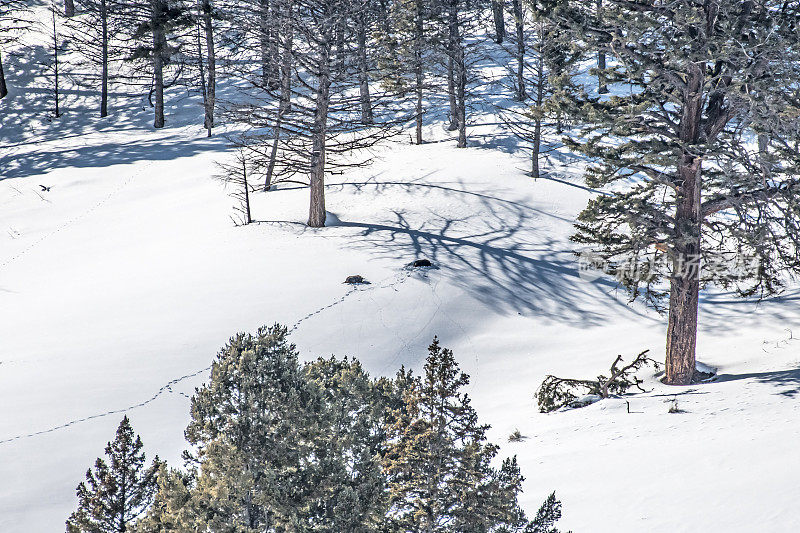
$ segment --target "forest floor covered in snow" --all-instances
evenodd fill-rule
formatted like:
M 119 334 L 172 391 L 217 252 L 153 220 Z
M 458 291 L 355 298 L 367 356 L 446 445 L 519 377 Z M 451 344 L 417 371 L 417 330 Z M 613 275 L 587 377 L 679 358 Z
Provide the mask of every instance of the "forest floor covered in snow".
M 563 502 L 562 529 L 580 532 L 798 531 L 800 410 L 800 293 L 797 289 L 760 304 L 719 292 L 703 293 L 698 358 L 720 372 L 715 383 L 669 388 L 645 370 L 645 393 L 605 400 L 582 409 L 540 415 L 533 394 L 547 373 L 588 379 L 606 371 L 617 353 L 628 359 L 647 348 L 659 359 L 664 351 L 665 317 L 634 302 L 609 279 L 581 280 L 569 237 L 577 214 L 594 193 L 582 184 L 580 161 L 566 154 L 551 153 L 542 180 L 529 178 L 527 154 L 489 110 L 471 117 L 468 148 L 460 150 L 439 121 L 427 125 L 428 144 L 413 147 L 405 134 L 373 151 L 373 165 L 329 177 L 326 189 L 329 227 L 306 228 L 308 189 L 288 184 L 254 196 L 254 224 L 240 228 L 231 223 L 232 201 L 214 176 L 217 162 L 232 156 L 222 135 L 207 138 L 196 122 L 201 112 L 196 100 L 171 94 L 167 128 L 152 131 L 150 110 L 120 99 L 112 117 L 99 121 L 75 106 L 57 121 L 44 120 L 44 95 L 31 90 L 0 104 L 0 532 L 57 532 L 75 505 L 74 489 L 127 412 L 149 451 L 179 467 L 190 394 L 207 376 L 212 357 L 233 333 L 276 322 L 296 327 L 291 336 L 305 359 L 331 355 L 358 357 L 373 375 L 392 375 L 402 364 L 418 371 L 435 334 L 472 377 L 469 393 L 503 456 L 517 454 L 526 482 L 522 502 L 531 514 L 553 489 Z M 404 268 L 417 258 L 429 258 L 438 268 L 422 271 Z M 349 274 L 362 274 L 372 284 L 354 287 L 342 283 Z M 23 111 L 20 98 L 42 99 Z M 508 443 L 508 436 L 517 429 L 526 438 Z M 675 399 L 681 413 L 668 413 Z

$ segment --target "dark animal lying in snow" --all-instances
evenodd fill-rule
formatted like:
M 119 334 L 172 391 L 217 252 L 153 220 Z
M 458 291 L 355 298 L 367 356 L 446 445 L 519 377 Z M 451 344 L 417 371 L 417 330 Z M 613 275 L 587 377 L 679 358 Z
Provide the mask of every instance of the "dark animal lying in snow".
M 356 285 L 357 284 L 367 284 L 371 283 L 366 280 L 360 275 L 352 275 L 347 277 L 344 283 Z

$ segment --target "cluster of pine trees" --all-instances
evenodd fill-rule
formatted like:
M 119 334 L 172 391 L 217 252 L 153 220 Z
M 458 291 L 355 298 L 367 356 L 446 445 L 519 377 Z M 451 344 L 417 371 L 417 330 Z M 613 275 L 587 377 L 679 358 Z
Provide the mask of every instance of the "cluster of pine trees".
M 157 458 L 147 465 L 139 437 L 135 437 L 127 416 L 120 425 L 115 439 L 106 449 L 109 462 L 99 458 L 77 490 L 79 507 L 67 520 L 67 532 L 301 532 L 558 533 L 553 524 L 561 517 L 560 504 L 552 494 L 531 520 L 517 504 L 523 478 L 515 457 L 496 463 L 497 446 L 487 442 L 486 431 L 464 390 L 470 378 L 460 370 L 451 351 L 432 341 L 422 375 L 401 369 L 394 378 L 370 378 L 356 359 L 323 358 L 302 364 L 284 326 L 277 325 L 234 336 L 215 358 L 209 383 L 196 390 L 191 403 L 191 420 L 185 432 L 190 448 L 184 455 L 184 469 L 171 468 Z

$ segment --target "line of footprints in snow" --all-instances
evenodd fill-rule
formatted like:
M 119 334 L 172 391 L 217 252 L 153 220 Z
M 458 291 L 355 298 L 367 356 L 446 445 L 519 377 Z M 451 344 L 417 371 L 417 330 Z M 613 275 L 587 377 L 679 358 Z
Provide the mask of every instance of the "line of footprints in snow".
M 163 386 L 150 398 L 142 402 L 120 409 L 113 410 L 69 421 L 47 429 L 20 435 L 0 440 L 0 445 L 14 441 L 28 438 L 64 429 L 80 422 L 84 422 L 111 415 L 123 413 L 150 404 L 166 392 L 178 394 L 187 398 L 191 398 L 186 393 L 174 390 L 173 386 L 185 380 L 199 375 L 211 369 L 211 365 L 194 372 L 171 380 Z M 312 312 L 298 320 L 289 331 L 295 331 L 302 322 L 344 301 L 360 285 L 371 285 L 362 275 L 352 275 L 347 277 L 344 283 L 353 286 L 346 294 L 335 301 Z M 414 261 L 406 265 L 407 275 L 389 286 L 396 286 L 408 279 L 411 273 L 416 270 L 424 270 L 437 269 L 430 260 L 422 258 Z

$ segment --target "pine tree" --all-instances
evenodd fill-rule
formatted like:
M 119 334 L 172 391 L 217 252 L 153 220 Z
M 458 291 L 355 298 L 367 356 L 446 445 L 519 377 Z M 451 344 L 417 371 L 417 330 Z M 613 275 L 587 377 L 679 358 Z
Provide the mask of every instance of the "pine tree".
M 256 150 L 269 156 L 262 159 L 266 164 L 250 165 L 255 175 L 264 175 L 265 190 L 278 181 L 306 177 L 309 188 L 309 227 L 322 227 L 325 223 L 325 180 L 329 172 L 364 165 L 369 162 L 369 155 L 359 158 L 363 151 L 390 135 L 400 121 L 397 104 L 385 93 L 378 93 L 369 83 L 373 78 L 373 62 L 367 53 L 368 39 L 377 23 L 376 18 L 364 12 L 364 7 L 373 4 L 364 0 L 312 0 L 301 3 L 286 0 L 281 2 L 276 26 L 280 31 L 271 32 L 267 45 L 276 48 L 276 55 L 282 59 L 280 83 L 265 84 L 253 82 L 253 73 L 245 73 L 249 86 L 242 89 L 240 102 L 230 105 L 228 117 L 251 128 L 244 136 L 250 146 L 262 146 Z
M 255 335 L 237 334 L 219 353 L 213 365 L 210 383 L 198 389 L 192 400 L 192 419 L 186 431 L 187 441 L 198 449 L 196 459 L 200 466 L 193 495 L 199 507 L 208 511 L 197 520 L 210 520 L 221 527 L 238 527 L 245 531 L 296 521 L 295 512 L 303 508 L 300 498 L 303 488 L 301 462 L 310 443 L 307 433 L 309 420 L 305 409 L 311 400 L 312 392 L 303 378 L 295 346 L 288 343 L 286 327 L 276 326 L 259 329 Z
M 169 468 L 163 463 L 159 467 L 157 488 L 153 502 L 147 513 L 138 520 L 132 529 L 133 533 L 164 533 L 171 532 L 175 533 L 187 531 L 186 507 L 190 500 L 190 489 L 192 481 L 190 477 L 177 470 Z
M 165 72 L 170 65 L 174 63 L 180 49 L 181 43 L 177 34 L 192 24 L 191 16 L 183 4 L 177 0 L 135 0 L 124 4 L 128 23 L 133 25 L 133 30 L 127 38 L 130 53 L 127 59 L 140 69 L 152 75 L 152 87 L 150 93 L 154 110 L 154 128 L 161 128 L 165 126 L 164 103 L 164 89 L 170 85 L 165 76 Z
M 308 530 L 334 533 L 342 531 L 378 531 L 387 510 L 388 496 L 380 458 L 384 452 L 385 434 L 384 422 L 386 406 L 381 390 L 362 368 L 359 362 L 353 359 L 337 359 L 332 357 L 315 361 L 304 366 L 304 375 L 315 392 L 312 416 L 314 432 L 310 454 L 315 460 L 309 462 L 310 491 L 313 512 L 306 519 L 308 524 L 320 524 Z
M 239 334 L 221 351 L 213 366 L 211 382 L 198 390 L 192 402 L 192 420 L 185 434 L 198 452 L 186 456 L 194 466 L 189 476 L 162 486 L 152 512 L 142 521 L 157 531 L 209 529 L 215 531 L 259 532 L 264 531 L 299 531 L 336 533 L 342 531 L 376 531 L 385 514 L 387 498 L 380 460 L 384 443 L 386 383 L 373 381 L 355 360 L 320 359 L 300 367 L 294 346 L 288 343 L 286 327 L 261 328 L 256 335 Z
M 392 92 L 403 95 L 410 91 L 414 96 L 415 141 L 418 145 L 423 143 L 424 98 L 426 93 L 436 86 L 431 74 L 434 66 L 435 54 L 431 52 L 442 40 L 440 21 L 436 17 L 437 10 L 434 0 L 399 0 L 391 4 L 385 27 L 378 34 L 378 42 L 379 48 L 378 61 L 382 74 L 382 82 Z
M 126 18 L 125 4 L 117 0 L 77 0 L 77 14 L 67 21 L 67 30 L 69 37 L 81 59 L 86 73 L 78 82 L 82 85 L 93 89 L 99 87 L 100 91 L 100 117 L 108 116 L 110 86 L 117 77 L 117 72 L 125 53 L 122 40 L 118 37 L 131 22 Z
M 785 271 L 800 271 L 800 206 L 798 202 L 800 158 L 797 148 L 799 126 L 796 93 L 800 47 L 796 31 L 800 5 L 775 0 L 698 2 L 679 0 L 667 3 L 605 1 L 602 19 L 576 7 L 565 19 L 564 31 L 571 31 L 574 42 L 584 45 L 586 51 L 604 51 L 613 61 L 603 73 L 609 88 L 616 87 L 617 96 L 585 98 L 575 102 L 589 126 L 573 146 L 593 161 L 586 173 L 587 184 L 614 192 L 593 198 L 580 216 L 574 241 L 590 245 L 630 289 L 634 298 L 643 291 L 650 302 L 658 305 L 667 292 L 669 296 L 665 383 L 690 384 L 694 374 L 700 286 L 710 281 L 733 287 L 743 295 L 769 295 L 781 289 Z M 741 262 L 743 269 L 727 268 Z M 667 278 L 669 291 L 660 282 Z
M 554 525 L 561 517 L 561 502 L 555 498 L 555 493 L 551 493 L 539 509 L 536 515 L 528 524 L 525 529 L 525 533 L 559 533 L 559 531 Z
M 517 70 L 515 74 L 515 90 L 518 100 L 529 104 L 524 110 L 510 109 L 504 113 L 504 122 L 516 136 L 531 144 L 531 176 L 537 180 L 540 176 L 540 161 L 545 128 L 554 125 L 557 133 L 561 133 L 562 123 L 561 102 L 570 102 L 578 96 L 578 89 L 574 81 L 576 75 L 575 68 L 581 57 L 580 52 L 575 50 L 568 34 L 561 31 L 557 22 L 559 14 L 567 3 L 563 0 L 542 0 L 529 4 L 533 41 L 530 46 L 517 47 Z M 524 56 L 525 49 L 534 52 L 530 62 Z M 528 71 L 533 74 L 529 78 L 522 73 Z M 517 39 L 522 35 L 520 30 Z
M 125 415 L 118 427 L 114 441 L 108 443 L 105 449 L 108 462 L 98 457 L 93 468 L 86 471 L 86 480 L 77 486 L 78 508 L 68 519 L 66 523 L 68 533 L 125 533 L 139 516 L 146 510 L 153 498 L 157 483 L 157 474 L 162 464 L 157 456 L 148 468 L 141 439 L 134 435 L 129 419 Z
M 500 472 L 490 465 L 497 452 L 497 447 L 486 442 L 487 425 L 480 425 L 469 398 L 462 390 L 469 382 L 469 377 L 460 371 L 451 350 L 440 348 L 437 338 L 430 346 L 423 376 L 405 393 L 405 411 L 397 416 L 390 432 L 390 446 L 385 461 L 385 469 L 390 483 L 391 505 L 387 527 L 397 531 L 454 532 L 480 532 L 513 530 L 524 525 L 524 515 L 517 505 L 517 494 L 520 489 L 521 477 L 515 461 L 507 461 Z

